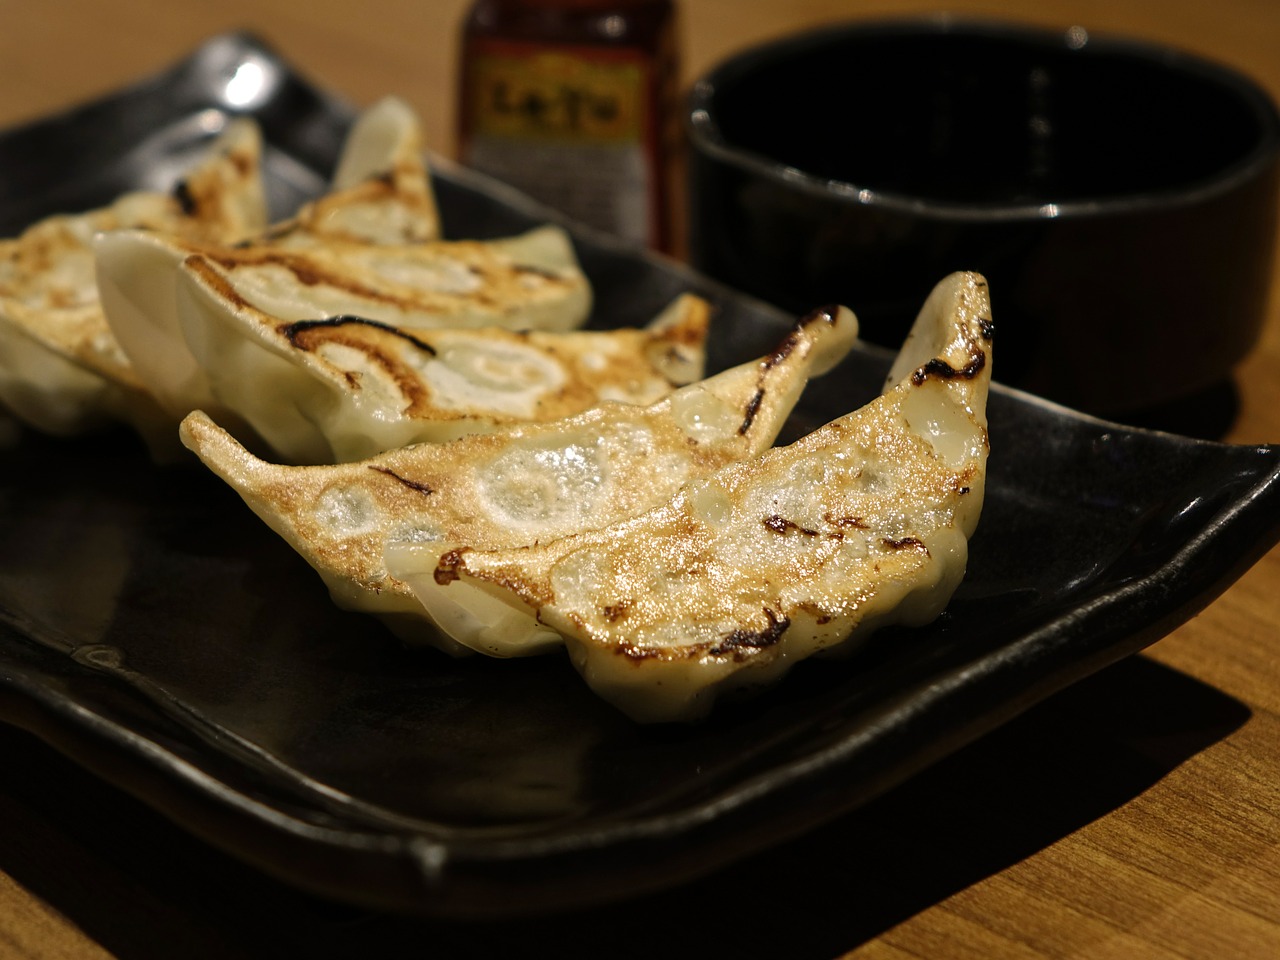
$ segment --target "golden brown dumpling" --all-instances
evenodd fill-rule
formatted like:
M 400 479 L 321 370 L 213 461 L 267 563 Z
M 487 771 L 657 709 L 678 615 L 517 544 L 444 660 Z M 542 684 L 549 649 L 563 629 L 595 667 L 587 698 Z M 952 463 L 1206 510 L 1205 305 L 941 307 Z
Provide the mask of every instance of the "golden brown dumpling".
M 894 369 L 899 378 L 877 399 L 792 444 L 690 480 L 670 500 L 639 516 L 569 536 L 499 549 L 463 538 L 434 544 L 390 543 L 386 563 L 391 575 L 409 584 L 431 618 L 461 645 L 497 656 L 519 655 L 566 643 L 572 660 L 594 691 L 640 721 L 686 720 L 703 716 L 721 692 L 759 688 L 811 654 L 848 647 L 884 624 L 926 624 L 941 612 L 966 571 L 967 543 L 981 513 L 988 446 L 985 404 L 990 375 L 991 325 L 986 283 L 975 274 L 956 274 L 931 294 Z
M 823 372 L 848 352 L 856 333 L 856 321 L 848 310 L 819 312 L 801 322 L 773 354 L 680 389 L 648 407 L 609 402 L 564 420 L 514 426 L 441 444 L 419 444 L 352 463 L 329 466 L 280 466 L 254 457 L 203 413 L 192 414 L 182 424 L 182 440 L 320 573 L 339 606 L 379 614 L 401 635 L 462 650 L 430 626 L 426 612 L 403 581 L 389 574 L 383 556 L 390 544 L 472 543 L 498 547 L 549 541 L 636 515 L 671 497 L 685 482 L 732 461 L 755 456 L 771 444 L 810 375 Z

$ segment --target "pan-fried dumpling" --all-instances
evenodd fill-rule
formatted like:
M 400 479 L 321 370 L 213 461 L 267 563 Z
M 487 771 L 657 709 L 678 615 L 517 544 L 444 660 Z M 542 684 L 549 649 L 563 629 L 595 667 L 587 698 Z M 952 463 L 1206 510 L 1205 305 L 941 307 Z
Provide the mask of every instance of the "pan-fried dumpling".
M 439 216 L 426 162 L 420 118 L 399 98 L 387 97 L 360 114 L 347 137 L 334 175 L 330 192 L 303 207 L 293 218 L 272 228 L 272 241 L 288 246 L 308 247 L 332 239 L 359 242 L 405 244 L 440 239 Z
M 607 399 L 647 405 L 702 376 L 710 309 L 706 301 L 688 294 L 679 298 L 645 329 L 557 332 L 457 328 L 409 330 L 357 317 L 288 321 L 264 313 L 228 290 L 222 274 L 203 256 L 187 259 L 177 290 L 177 311 L 196 362 L 207 378 L 214 406 L 202 407 L 217 420 L 238 419 L 260 437 L 272 457 L 287 463 L 320 464 L 360 459 L 417 442 L 439 442 L 524 421 L 549 421 L 576 414 Z
M 771 683 L 799 659 L 844 646 L 889 623 L 921 625 L 938 616 L 964 575 L 968 543 L 981 511 L 988 444 L 984 406 L 990 377 L 990 310 L 985 281 L 973 274 L 956 274 L 931 294 L 893 371 L 899 377 L 878 399 L 796 442 L 691 481 L 667 503 L 635 518 L 558 540 L 542 538 L 530 546 L 496 550 L 464 538 L 442 543 L 390 543 L 386 560 L 392 577 L 409 583 L 432 619 L 462 645 L 500 657 L 535 652 L 566 640 L 572 660 L 594 690 L 639 721 L 695 719 L 707 712 L 718 693 Z
M 469 436 L 444 444 L 418 444 L 359 462 L 330 466 L 283 467 L 256 459 L 204 414 L 196 412 L 182 422 L 182 440 L 318 571 L 339 606 L 379 614 L 402 636 L 460 650 L 426 623 L 423 608 L 403 582 L 388 575 L 383 557 L 389 543 L 466 543 L 508 546 L 552 540 L 640 513 L 670 497 L 684 482 L 732 461 L 753 456 L 770 446 L 810 374 L 824 372 L 848 352 L 856 334 L 856 320 L 847 309 L 817 312 L 799 323 L 773 354 L 680 389 L 649 407 L 610 402 L 565 420 L 512 427 L 493 434 Z
M 163 423 L 164 442 L 172 446 L 172 420 L 162 418 L 105 321 L 96 288 L 92 240 L 99 232 L 130 228 L 174 234 L 202 242 L 233 243 L 263 230 L 267 215 L 260 170 L 261 140 L 257 125 L 248 119 L 232 121 L 212 146 L 207 159 L 189 173 L 170 193 L 135 192 L 124 195 L 107 207 L 85 213 L 53 216 L 34 225 L 15 239 L 0 241 L 0 399 L 12 412 L 38 429 L 57 434 L 74 434 L 123 417 L 152 438 Z
M 581 326 L 590 311 L 591 291 L 566 233 L 558 227 L 543 227 L 515 237 L 491 241 L 438 241 L 401 246 L 332 240 L 300 250 L 263 241 L 234 248 L 200 245 L 141 231 L 120 231 L 99 237 L 95 245 L 99 293 L 110 324 L 144 384 L 176 421 L 193 409 L 218 407 L 207 377 L 196 358 L 201 346 L 189 344 L 177 310 L 177 290 L 182 264 L 193 255 L 203 256 L 205 282 L 218 285 L 226 299 L 242 301 L 285 322 L 356 316 L 409 330 L 448 327 L 567 330 Z

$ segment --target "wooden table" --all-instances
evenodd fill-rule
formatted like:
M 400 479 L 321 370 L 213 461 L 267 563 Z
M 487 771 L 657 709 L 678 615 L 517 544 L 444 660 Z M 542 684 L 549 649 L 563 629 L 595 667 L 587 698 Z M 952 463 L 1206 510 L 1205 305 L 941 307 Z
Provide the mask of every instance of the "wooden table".
M 728 872 L 641 902 L 568 916 L 481 926 L 408 920 L 327 904 L 277 884 L 191 838 L 133 800 L 92 778 L 25 733 L 0 728 L 0 958 L 317 956 L 487 957 L 518 952 L 565 957 L 727 956 L 900 958 L 905 957 L 1269 958 L 1280 955 L 1280 552 L 1267 556 L 1203 614 L 1137 657 L 1072 688 L 858 813 Z M 361 104 L 395 91 L 421 110 L 434 149 L 450 154 L 455 40 L 465 0 L 371 0 L 365 4 L 271 0 L 112 0 L 0 1 L 0 126 L 23 121 L 114 88 L 176 60 L 215 32 L 250 26 L 322 84 Z M 1242 67 L 1280 99 L 1280 4 L 1267 0 L 1042 0 L 1033 13 L 1016 0 L 949 0 L 946 9 L 1160 39 Z M 930 9 L 929 2 L 685 0 L 684 65 L 689 78 L 744 44 L 824 20 Z M 1280 441 L 1280 317 L 1274 308 L 1262 344 L 1238 372 L 1242 409 L 1228 439 L 1244 443 Z

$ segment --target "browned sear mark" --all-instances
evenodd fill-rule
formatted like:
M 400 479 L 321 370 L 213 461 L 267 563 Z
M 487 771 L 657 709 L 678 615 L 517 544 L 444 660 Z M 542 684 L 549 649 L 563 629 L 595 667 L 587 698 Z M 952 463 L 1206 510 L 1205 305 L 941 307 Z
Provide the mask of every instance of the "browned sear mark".
M 837 304 L 829 304 L 813 310 L 802 318 L 798 324 L 802 327 L 807 326 L 813 323 L 820 322 L 825 322 L 830 325 L 834 325 L 840 308 Z
M 835 527 L 843 529 L 860 529 L 864 530 L 868 528 L 867 524 L 861 517 L 833 517 L 830 513 L 826 513 L 823 519 Z
M 936 377 L 943 380 L 962 379 L 974 379 L 986 365 L 986 354 L 980 351 L 975 351 L 968 364 L 961 368 L 957 369 L 941 358 L 934 358 L 913 372 L 911 379 L 912 384 L 918 386 L 922 384 L 930 377 Z
M 198 201 L 187 179 L 181 179 L 173 187 L 172 194 L 178 203 L 183 214 L 189 216 L 194 216 L 199 208 Z
M 773 532 L 784 535 L 792 531 L 809 536 L 817 536 L 819 531 L 801 526 L 792 521 L 777 515 L 772 515 L 764 518 L 762 522 L 765 527 Z
M 714 655 L 739 654 L 749 650 L 759 650 L 772 646 L 778 642 L 790 624 L 789 618 L 779 616 L 766 606 L 763 611 L 769 624 L 765 629 L 757 631 L 737 629 L 730 633 L 718 644 L 710 648 L 709 652 Z
M 792 353 L 800 341 L 802 332 L 810 324 L 822 322 L 832 325 L 836 322 L 837 313 L 839 308 L 835 306 L 824 306 L 816 309 L 798 320 L 785 338 L 762 362 L 763 369 L 767 371 L 783 361 Z
M 307 286 L 327 285 L 344 292 L 382 303 L 403 304 L 403 299 L 350 278 L 326 270 L 323 265 L 311 262 L 305 256 L 272 249 L 263 249 L 255 246 L 219 255 L 209 251 L 208 256 L 226 270 L 234 271 L 238 268 L 258 266 L 276 266 L 291 273 L 298 282 Z
M 610 622 L 616 622 L 626 617 L 628 612 L 629 605 L 625 601 L 620 603 L 607 605 L 602 609 L 603 616 Z
M 764 388 L 758 388 L 746 407 L 744 419 L 738 430 L 738 435 L 745 435 L 750 429 L 762 403 L 765 393 Z
M 445 586 L 459 579 L 458 569 L 463 563 L 463 549 L 453 549 L 442 555 L 434 572 L 434 580 L 438 585 Z
M 186 257 L 184 261 L 184 267 L 195 273 L 206 283 L 213 288 L 219 298 L 231 304 L 236 309 L 242 309 L 252 306 L 236 290 L 225 276 L 215 270 L 210 262 L 200 254 L 193 254 Z
M 396 347 L 401 346 L 417 353 L 419 362 L 438 355 L 438 351 L 430 344 L 407 332 L 376 321 L 354 316 L 343 315 L 326 319 L 300 321 L 280 325 L 275 329 L 295 349 L 320 355 L 321 348 L 328 346 L 345 347 L 360 354 L 369 366 L 379 368 L 400 392 L 405 402 L 402 414 L 408 417 L 420 416 L 432 407 L 432 392 L 418 374 L 412 357 L 403 357 Z M 361 388 L 360 373 L 339 367 L 336 363 L 329 363 L 347 382 L 353 392 Z
M 819 322 L 835 324 L 839 308 L 834 306 L 826 306 L 814 310 L 797 321 L 789 333 L 777 347 L 761 361 L 761 371 L 766 373 L 789 357 L 801 341 L 803 331 L 808 325 Z M 744 419 L 738 430 L 738 435 L 745 435 L 750 429 L 763 401 L 765 394 L 765 387 L 759 387 L 746 407 Z
M 408 488 L 427 495 L 433 494 L 433 490 L 426 484 L 403 477 L 386 467 L 379 465 L 371 465 L 370 469 L 385 475 L 395 480 Z
M 888 548 L 896 550 L 900 549 L 915 548 L 924 548 L 925 544 L 918 538 L 909 536 L 900 539 L 890 538 L 882 538 L 882 544 Z
M 403 330 L 382 322 L 352 315 L 340 315 L 321 319 L 295 321 L 281 326 L 278 331 L 297 349 L 312 349 L 306 335 L 316 331 L 323 333 L 333 331 L 345 326 L 362 326 L 372 328 L 403 340 L 431 356 L 438 355 L 434 347 Z

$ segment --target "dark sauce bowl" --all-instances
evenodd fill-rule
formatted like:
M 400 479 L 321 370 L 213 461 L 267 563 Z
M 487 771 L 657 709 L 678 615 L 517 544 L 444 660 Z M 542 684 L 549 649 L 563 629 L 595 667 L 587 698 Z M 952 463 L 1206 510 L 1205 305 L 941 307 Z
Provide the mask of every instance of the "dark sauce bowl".
M 990 282 L 996 326 L 995 378 L 1089 412 L 1124 419 L 1213 390 L 1253 346 L 1266 317 L 1276 235 L 1280 118 L 1268 94 L 1238 72 L 1181 52 L 1133 40 L 1090 37 L 1080 28 L 1057 32 L 1000 24 L 933 19 L 830 27 L 745 51 L 698 80 L 689 101 L 690 171 L 689 251 L 695 266 L 718 279 L 797 313 L 836 300 L 857 312 L 865 340 L 897 348 L 931 286 L 954 270 L 979 270 Z

